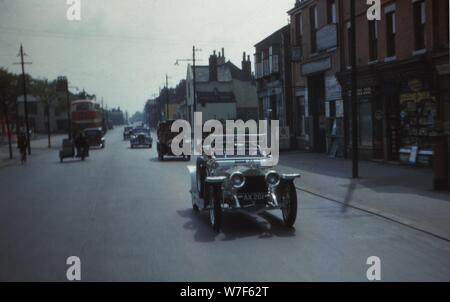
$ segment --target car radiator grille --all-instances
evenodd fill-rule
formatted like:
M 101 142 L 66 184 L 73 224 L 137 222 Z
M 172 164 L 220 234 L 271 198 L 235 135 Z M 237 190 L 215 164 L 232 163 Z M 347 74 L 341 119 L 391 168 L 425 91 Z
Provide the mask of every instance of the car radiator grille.
M 244 187 L 238 190 L 237 193 L 238 196 L 242 196 L 245 194 L 262 193 L 266 194 L 268 191 L 268 187 L 264 176 L 248 176 L 250 177 L 246 177 L 246 181 Z M 253 202 L 252 201 L 244 200 L 240 197 L 240 202 L 243 207 L 253 204 Z M 264 200 L 258 200 L 257 203 L 263 203 L 266 201 Z

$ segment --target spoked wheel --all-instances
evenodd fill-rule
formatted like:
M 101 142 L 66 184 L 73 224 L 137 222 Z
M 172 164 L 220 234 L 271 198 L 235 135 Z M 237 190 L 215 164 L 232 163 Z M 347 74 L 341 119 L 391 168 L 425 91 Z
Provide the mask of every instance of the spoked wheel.
M 194 212 L 199 212 L 199 207 L 195 204 L 194 197 L 192 197 L 192 207 Z
M 208 193 L 209 203 L 210 211 L 209 209 L 210 222 L 212 227 L 215 232 L 219 232 L 221 227 L 222 219 L 222 209 L 221 205 L 222 197 L 222 191 L 220 187 L 221 186 L 213 185 L 208 185 Z
M 291 182 L 282 185 L 281 190 L 281 203 L 283 204 L 282 213 L 283 219 L 287 227 L 292 227 L 295 223 L 297 215 L 297 193 L 294 184 Z

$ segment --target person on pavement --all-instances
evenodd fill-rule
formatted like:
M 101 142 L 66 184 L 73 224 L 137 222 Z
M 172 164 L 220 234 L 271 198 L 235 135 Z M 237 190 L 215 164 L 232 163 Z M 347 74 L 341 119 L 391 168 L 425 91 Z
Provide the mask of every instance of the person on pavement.
M 28 145 L 27 142 L 27 138 L 24 132 L 22 130 L 19 134 L 18 141 L 18 146 L 20 151 L 21 157 L 21 163 L 24 164 L 27 160 L 27 156 L 26 154 Z

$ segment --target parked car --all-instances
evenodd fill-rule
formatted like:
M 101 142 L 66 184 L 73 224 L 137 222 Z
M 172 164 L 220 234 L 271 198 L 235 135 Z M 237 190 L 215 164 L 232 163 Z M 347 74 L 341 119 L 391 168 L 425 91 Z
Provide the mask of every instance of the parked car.
M 157 130 L 157 143 L 158 161 L 164 161 L 164 156 L 174 156 L 171 147 L 173 139 L 179 134 L 171 132 L 171 128 L 175 120 L 168 120 L 159 123 Z M 190 155 L 183 155 L 183 159 L 190 162 L 191 157 Z
M 293 181 L 301 175 L 280 173 L 273 167 L 266 167 L 262 164 L 271 158 L 263 155 L 259 148 L 257 154 L 242 156 L 225 154 L 221 156 L 215 155 L 209 156 L 205 154 L 197 158 L 196 168 L 190 169 L 191 179 L 191 190 L 192 206 L 195 211 L 209 211 L 210 222 L 215 232 L 220 231 L 224 211 L 241 211 L 254 214 L 270 210 L 281 210 L 285 225 L 292 228 L 297 218 L 297 192 Z M 235 148 L 239 147 L 236 143 Z
M 126 140 L 130 139 L 131 135 L 133 131 L 133 127 L 129 126 L 126 126 L 124 129 L 123 135 L 123 139 Z
M 105 148 L 105 142 L 104 133 L 101 128 L 88 128 L 84 130 L 84 131 L 86 138 L 90 147 L 96 147 Z
M 148 133 L 144 132 L 139 132 L 141 133 L 134 134 L 131 136 L 130 143 L 130 147 L 132 148 L 144 146 L 145 147 L 152 148 L 153 139 L 152 138 Z

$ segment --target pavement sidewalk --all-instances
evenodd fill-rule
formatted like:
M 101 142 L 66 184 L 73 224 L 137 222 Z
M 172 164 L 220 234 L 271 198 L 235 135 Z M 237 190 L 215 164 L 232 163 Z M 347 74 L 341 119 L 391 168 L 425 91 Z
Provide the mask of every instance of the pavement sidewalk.
M 430 169 L 363 161 L 360 164 L 361 179 L 355 180 L 351 179 L 351 161 L 343 159 L 332 159 L 323 154 L 300 152 L 289 152 L 280 154 L 280 169 L 289 172 L 299 172 L 303 176 L 295 182 L 298 189 L 342 204 L 342 211 L 346 211 L 348 207 L 358 208 L 433 235 L 450 242 L 450 192 L 435 192 L 432 188 L 433 175 Z
M 18 163 L 20 162 L 20 153 L 17 147 L 17 142 L 13 139 L 12 147 L 13 155 L 13 160 L 9 159 L 9 148 L 7 140 L 3 140 L 0 144 L 0 168 L 6 166 Z M 34 151 L 40 152 L 45 150 L 49 150 L 48 147 L 48 140 L 47 135 L 36 135 L 30 138 L 30 142 L 33 155 Z M 59 148 L 64 135 L 58 135 L 51 135 L 51 143 L 52 147 L 51 150 Z

